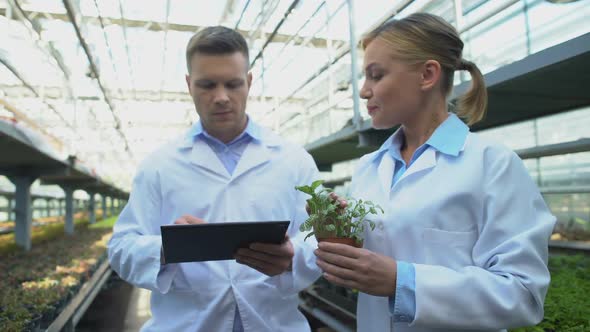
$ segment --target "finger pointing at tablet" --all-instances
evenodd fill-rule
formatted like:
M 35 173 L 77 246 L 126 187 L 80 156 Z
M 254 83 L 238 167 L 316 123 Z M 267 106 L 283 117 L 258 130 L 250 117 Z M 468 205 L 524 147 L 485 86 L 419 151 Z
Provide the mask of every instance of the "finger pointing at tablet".
M 203 224 L 207 222 L 203 220 L 203 219 L 189 215 L 184 215 L 175 220 L 174 224 L 179 224 L 177 225 L 186 224 Z

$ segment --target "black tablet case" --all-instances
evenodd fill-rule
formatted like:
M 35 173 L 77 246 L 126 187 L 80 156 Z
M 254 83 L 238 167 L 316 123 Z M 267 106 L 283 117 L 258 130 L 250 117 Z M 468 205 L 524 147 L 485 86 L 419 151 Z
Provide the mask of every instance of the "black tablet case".
M 234 259 L 235 252 L 242 247 L 246 247 L 253 242 L 270 243 L 278 244 L 282 243 L 289 225 L 290 221 L 260 221 L 258 222 L 225 222 L 190 225 L 165 225 L 161 226 L 162 241 L 163 251 L 166 263 L 193 262 Z

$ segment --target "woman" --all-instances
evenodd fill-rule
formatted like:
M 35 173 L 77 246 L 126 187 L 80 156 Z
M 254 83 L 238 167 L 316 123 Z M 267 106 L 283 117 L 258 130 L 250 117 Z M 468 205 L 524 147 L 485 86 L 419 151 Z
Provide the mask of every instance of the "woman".
M 538 190 L 518 156 L 507 148 L 471 133 L 460 117 L 470 125 L 482 119 L 486 108 L 487 96 L 482 75 L 476 65 L 462 58 L 463 43 L 453 27 L 437 16 L 419 13 L 400 20 L 388 21 L 363 39 L 365 79 L 361 92 L 375 128 L 384 129 L 401 126 L 377 151 L 362 157 L 352 178 L 351 196 L 373 201 L 385 208 L 385 214 L 374 219 L 379 227 L 366 234 L 364 248 L 360 249 L 333 243 L 321 243 L 316 253 L 318 264 L 327 280 L 335 284 L 360 290 L 357 312 L 358 331 L 414 331 L 499 330 L 538 323 L 543 318 L 543 305 L 550 278 L 547 266 L 548 240 L 555 222 Z M 471 74 L 473 83 L 470 91 L 458 100 L 455 114 L 448 112 L 446 100 L 452 88 L 454 72 L 464 70 Z

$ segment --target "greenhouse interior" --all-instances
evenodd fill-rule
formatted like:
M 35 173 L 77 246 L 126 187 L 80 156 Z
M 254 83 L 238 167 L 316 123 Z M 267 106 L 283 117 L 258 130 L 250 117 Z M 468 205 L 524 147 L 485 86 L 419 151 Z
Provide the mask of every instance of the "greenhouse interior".
M 386 324 L 397 331 L 467 330 L 522 331 L 590 331 L 590 55 L 590 0 L 5 0 L 0 0 L 0 327 L 0 331 L 376 331 Z M 444 216 L 471 216 L 474 231 L 475 241 L 467 253 L 469 263 L 451 262 L 444 271 L 472 276 L 468 270 L 475 269 L 508 288 L 500 279 L 531 296 L 504 302 L 486 294 L 505 291 L 490 282 L 470 298 L 472 311 L 453 306 L 463 294 L 429 290 L 438 276 L 424 276 L 425 266 L 437 265 L 435 257 L 407 254 L 394 243 L 399 240 L 417 252 L 444 251 L 453 256 L 468 240 L 456 242 L 449 234 L 434 248 L 426 241 L 448 228 L 405 238 L 368 235 L 362 248 L 351 247 L 358 255 L 371 253 L 394 262 L 393 293 L 381 294 L 354 280 L 334 281 L 333 263 L 316 263 L 316 238 L 298 239 L 316 209 L 296 187 L 310 184 L 295 181 L 322 180 L 320 194 L 336 193 L 336 204 L 346 198 L 349 206 L 380 177 L 367 175 L 367 154 L 379 153 L 399 132 L 407 138 L 406 122 L 379 127 L 370 102 L 380 92 L 367 64 L 384 34 L 367 39 L 370 33 L 396 27 L 392 22 L 411 22 L 417 13 L 429 13 L 444 20 L 463 42 L 462 57 L 478 65 L 487 91 L 487 112 L 481 121 L 470 124 L 463 157 L 476 139 L 510 151 L 529 174 L 496 184 L 505 195 L 503 200 L 486 191 L 488 179 L 477 177 L 495 169 L 495 159 L 454 178 L 430 183 L 431 191 L 418 196 L 413 185 L 433 177 L 412 178 L 404 173 L 390 189 L 404 202 L 415 204 L 414 219 L 435 217 L 440 204 L 428 197 L 459 195 Z M 290 219 L 288 234 L 276 248 L 291 248 L 291 261 L 276 275 L 247 257 L 166 264 L 163 231 L 165 225 L 202 223 L 201 218 L 212 223 Z M 216 81 L 190 80 L 203 72 L 226 72 L 229 67 L 202 67 L 200 60 L 223 61 L 240 50 L 186 54 L 193 38 L 221 25 L 244 37 L 249 55 L 243 64 L 248 72 L 244 99 L 248 125 L 226 141 L 218 138 L 199 106 Z M 450 119 L 460 97 L 476 85 L 468 71 L 451 71 L 452 89 L 446 97 Z M 281 150 L 252 166 L 238 162 L 271 133 L 280 138 Z M 471 215 L 471 193 L 461 191 L 469 178 L 477 195 L 506 203 Z M 412 207 L 396 207 L 394 198 L 379 206 L 383 215 L 376 227 L 394 227 L 395 215 L 412 212 Z M 173 144 L 190 133 L 211 148 L 201 155 L 194 142 L 193 154 Z M 492 234 L 477 222 L 488 213 L 507 220 Z M 414 170 L 434 147 L 426 144 L 424 153 L 402 162 L 408 173 L 437 171 Z M 242 145 L 233 176 L 224 154 L 235 143 Z M 478 314 L 511 311 L 515 317 L 492 324 Z M 213 163 L 209 169 L 192 159 L 192 169 L 180 168 L 183 155 Z M 241 91 L 232 81 L 220 84 L 229 97 Z M 485 232 L 487 241 L 497 241 L 497 253 L 481 249 Z M 530 260 L 537 260 L 547 275 L 538 275 Z M 519 216 L 531 216 L 521 227 L 513 224 Z M 522 300 L 537 302 L 536 309 L 523 308 Z M 503 238 L 518 228 L 527 228 L 512 239 Z M 412 290 L 401 293 L 400 282 L 410 282 Z M 438 296 L 449 296 L 437 314 Z M 436 149 L 438 168 L 447 163 Z M 554 227 L 541 234 L 541 222 Z M 531 199 L 522 198 L 531 182 Z M 439 286 L 455 287 L 451 278 Z M 185 237 L 189 252 L 195 242 Z M 298 289 L 284 290 L 286 281 Z M 401 102 L 391 93 L 389 103 Z M 279 261 L 284 256 L 263 254 Z M 210 295 L 216 288 L 225 295 Z M 374 323 L 382 317 L 388 324 Z

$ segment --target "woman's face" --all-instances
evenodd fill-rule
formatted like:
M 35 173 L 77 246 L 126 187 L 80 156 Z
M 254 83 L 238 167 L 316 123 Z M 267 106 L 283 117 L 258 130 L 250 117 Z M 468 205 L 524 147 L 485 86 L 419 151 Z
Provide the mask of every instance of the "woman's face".
M 367 45 L 364 55 L 365 82 L 360 91 L 360 97 L 367 100 L 367 110 L 372 119 L 373 127 L 377 129 L 387 129 L 409 121 L 416 115 L 420 108 L 421 96 L 421 73 L 416 66 L 396 59 L 391 46 L 377 37 Z

